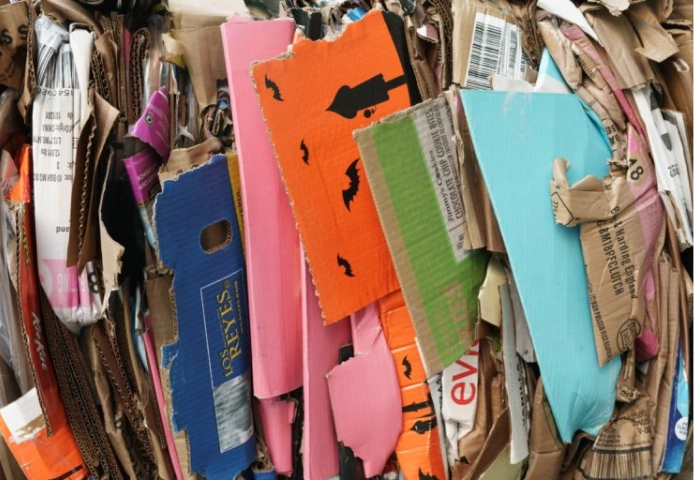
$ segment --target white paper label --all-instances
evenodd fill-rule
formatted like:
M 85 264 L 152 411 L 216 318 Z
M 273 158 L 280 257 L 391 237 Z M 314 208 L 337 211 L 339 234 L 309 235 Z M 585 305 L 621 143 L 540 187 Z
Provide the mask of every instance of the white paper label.
M 530 421 L 530 408 L 525 371 L 524 367 L 516 352 L 515 339 L 515 321 L 512 308 L 510 290 L 508 284 L 504 284 L 499 287 L 502 307 L 502 343 L 509 411 L 511 423 L 511 434 L 510 463 L 515 464 L 528 457 L 528 437 Z
M 673 155 L 675 161 L 675 165 L 670 167 L 671 176 L 676 176 L 680 183 L 683 193 L 684 205 L 690 218 L 692 217 L 692 198 L 689 180 L 687 177 L 688 171 L 688 155 L 685 155 L 684 147 L 683 143 L 686 144 L 686 136 L 680 139 L 680 132 L 677 117 L 664 109 L 662 113 L 667 131 L 667 136 L 662 138 L 668 138 L 669 148 Z
M 459 263 L 467 256 L 467 252 L 463 247 L 463 238 L 465 226 L 465 216 L 460 179 L 457 169 L 457 161 L 454 155 L 451 140 L 454 135 L 452 116 L 445 100 L 433 102 L 428 108 L 415 111 L 414 116 L 422 151 L 426 159 L 430 177 L 444 221 L 455 258 Z
M 494 16 L 481 13 L 477 13 L 475 17 L 473 36 L 464 87 L 470 89 L 478 89 L 487 90 L 491 88 L 489 79 L 492 75 L 497 74 L 514 79 L 524 80 L 527 67 L 527 59 L 521 47 L 519 30 L 517 26 L 506 22 L 502 19 Z
M 673 152 L 673 144 L 665 121 L 651 87 L 645 87 L 638 89 L 633 89 L 634 98 L 640 115 L 644 122 L 655 166 L 658 190 L 661 195 L 667 213 L 677 228 L 677 234 L 679 245 L 683 248 L 693 243 L 692 225 L 687 205 L 691 205 L 691 198 L 687 198 L 688 183 L 684 186 L 688 180 L 683 178 L 688 172 L 679 165 L 677 152 Z
M 451 365 L 445 368 L 442 373 L 443 400 L 442 405 L 442 413 L 446 430 L 447 450 L 449 462 L 452 466 L 458 459 L 458 440 L 471 431 L 474 425 L 478 394 L 479 343 L 477 339 L 465 355 Z
M 78 276 L 76 266 L 66 267 L 67 249 L 70 233 L 70 216 L 75 154 L 82 124 L 80 113 L 82 109 L 80 92 L 77 88 L 72 54 L 67 41 L 67 31 L 46 17 L 40 16 L 36 23 L 38 49 L 37 80 L 39 85 L 34 99 L 32 121 L 33 185 L 36 238 L 37 260 L 40 282 L 58 318 L 73 331 L 77 331 L 82 325 L 94 323 L 101 315 L 101 305 L 95 275 L 89 275 L 86 269 Z
M 32 388 L 26 394 L 15 401 L 0 409 L 0 414 L 8 428 L 13 441 L 19 443 L 32 439 L 45 427 L 39 402 L 36 388 Z
M 68 309 L 73 306 L 77 286 L 69 276 L 65 266 L 70 224 L 70 208 L 73 173 L 73 89 L 54 89 L 40 88 L 34 100 L 33 119 L 33 191 L 36 205 L 35 212 L 36 237 L 39 273 L 42 285 L 56 313 L 61 316 L 59 310 Z
M 251 438 L 254 432 L 250 406 L 251 398 L 251 391 L 249 377 L 247 372 L 214 388 L 213 392 L 216 421 L 221 454 L 243 444 Z
M 682 417 L 676 422 L 674 430 L 677 438 L 681 441 L 685 441 L 687 437 L 688 431 L 688 418 Z

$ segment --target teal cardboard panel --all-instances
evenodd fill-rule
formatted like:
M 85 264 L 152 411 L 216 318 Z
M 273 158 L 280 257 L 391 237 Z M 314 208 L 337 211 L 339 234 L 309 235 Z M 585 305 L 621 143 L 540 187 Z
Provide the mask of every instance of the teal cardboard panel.
M 525 93 L 508 94 L 504 92 L 462 91 L 461 95 L 475 150 L 504 241 L 526 315 L 547 395 L 562 441 L 569 443 L 575 431 L 582 430 L 595 435 L 611 415 L 615 404 L 616 384 L 621 364 L 618 356 L 600 369 L 593 334 L 586 276 L 578 230 L 555 224 L 549 187 L 554 159 L 560 156 L 570 161 L 569 180 L 571 184 L 589 174 L 602 178 L 608 171 L 606 160 L 612 157 L 600 131 L 585 112 L 578 97 L 572 94 Z

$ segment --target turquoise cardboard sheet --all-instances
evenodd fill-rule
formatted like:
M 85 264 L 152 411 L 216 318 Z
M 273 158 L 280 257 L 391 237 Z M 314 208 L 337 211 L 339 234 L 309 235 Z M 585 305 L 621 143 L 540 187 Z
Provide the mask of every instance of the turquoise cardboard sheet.
M 475 150 L 508 253 L 526 315 L 549 402 L 562 440 L 569 443 L 578 429 L 595 435 L 613 413 L 617 379 L 621 364 L 618 357 L 600 369 L 594 341 L 586 277 L 578 230 L 555 224 L 549 188 L 554 158 L 561 156 L 571 161 L 568 180 L 572 183 L 589 174 L 602 178 L 608 171 L 606 160 L 611 157 L 611 152 L 600 131 L 586 114 L 578 97 L 572 94 L 516 93 L 485 91 L 462 91 L 461 95 Z

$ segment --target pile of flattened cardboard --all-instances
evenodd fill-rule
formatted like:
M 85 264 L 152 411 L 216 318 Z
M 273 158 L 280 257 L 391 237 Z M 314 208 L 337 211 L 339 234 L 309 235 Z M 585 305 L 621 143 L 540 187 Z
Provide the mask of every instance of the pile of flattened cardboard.
M 691 478 L 691 416 L 693 68 L 692 3 L 677 0 L 0 0 L 0 301 L 0 480 L 164 479 L 451 480 L 579 480 Z

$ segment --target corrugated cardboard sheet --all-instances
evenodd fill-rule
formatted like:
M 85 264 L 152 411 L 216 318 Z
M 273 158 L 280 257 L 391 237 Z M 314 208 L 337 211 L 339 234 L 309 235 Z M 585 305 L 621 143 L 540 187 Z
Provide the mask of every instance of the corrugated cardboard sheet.
M 486 254 L 480 251 L 470 252 L 463 248 L 464 212 L 457 169 L 452 152 L 452 119 L 445 99 L 439 98 L 387 119 L 368 129 L 360 130 L 355 134 L 373 191 L 380 219 L 384 229 L 415 330 L 427 373 L 431 376 L 461 357 L 474 339 L 474 326 L 477 315 L 477 292 L 485 276 Z
M 249 73 L 252 62 L 271 58 L 285 51 L 292 39 L 295 25 L 289 20 L 251 22 L 247 19 L 234 17 L 221 27 L 230 84 L 236 143 L 239 154 L 246 239 L 246 250 L 252 354 L 254 395 L 259 398 L 269 398 L 283 394 L 301 386 L 301 316 L 300 281 L 301 256 L 298 236 L 288 199 L 281 181 L 278 168 Z M 245 40 L 254 37 L 263 38 L 262 42 L 249 43 Z
M 156 230 L 161 261 L 174 271 L 173 288 L 177 341 L 162 348 L 161 367 L 170 384 L 172 408 L 171 421 L 175 433 L 186 432 L 191 472 L 197 472 L 209 478 L 221 478 L 229 473 L 238 474 L 250 464 L 256 453 L 251 412 L 250 347 L 244 261 L 238 224 L 232 197 L 226 157 L 220 154 L 208 163 L 164 182 L 162 191 L 155 204 Z M 212 225 L 222 225 L 227 233 L 212 244 L 203 244 L 203 231 Z
M 461 93 L 478 158 L 502 232 L 532 337 L 545 388 L 562 441 L 569 442 L 578 429 L 594 433 L 611 417 L 615 399 L 615 387 L 620 364 L 616 358 L 600 369 L 592 332 L 587 283 L 578 233 L 555 224 L 548 194 L 552 163 L 557 156 L 563 156 L 572 162 L 571 178 L 576 179 L 588 174 L 601 175 L 607 172 L 606 160 L 611 157 L 610 150 L 599 131 L 585 114 L 575 95 L 519 93 L 510 96 L 502 92 L 482 92 L 466 91 Z M 528 119 L 519 123 L 518 118 Z
M 253 67 L 253 78 L 288 193 L 317 289 L 324 317 L 328 324 L 337 321 L 398 288 L 397 280 L 379 223 L 359 152 L 352 138 L 352 131 L 411 104 L 413 98 L 407 84 L 408 77 L 397 48 L 403 34 L 401 20 L 393 14 L 374 12 L 348 27 L 335 41 L 301 41 L 293 46 L 292 53 L 283 58 L 260 63 Z

